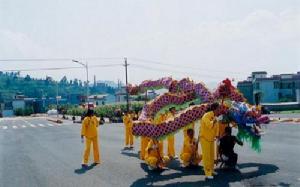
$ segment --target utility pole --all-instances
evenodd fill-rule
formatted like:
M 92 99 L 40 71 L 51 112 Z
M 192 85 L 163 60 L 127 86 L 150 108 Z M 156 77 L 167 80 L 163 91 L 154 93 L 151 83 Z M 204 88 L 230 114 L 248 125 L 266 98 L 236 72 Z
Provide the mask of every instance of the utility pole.
M 86 85 L 86 95 L 87 107 L 89 103 L 89 75 L 88 66 L 88 62 L 84 63 L 80 61 L 72 59 L 72 62 L 82 65 L 86 70 L 86 82 L 87 80 Z
M 126 104 L 127 108 L 127 112 L 129 112 L 129 99 L 128 84 L 128 73 L 127 69 L 128 65 L 127 62 L 127 58 L 125 57 L 124 59 L 125 63 L 124 67 L 125 65 L 125 69 L 126 83 L 126 103 L 127 105 Z
M 89 73 L 88 69 L 88 65 L 87 61 L 85 66 L 86 70 L 87 82 L 87 89 L 86 87 L 87 91 L 87 108 L 89 105 Z
M 145 105 L 147 103 L 148 97 L 148 92 L 146 88 L 145 97 Z
M 59 100 L 58 91 L 58 81 L 56 84 L 56 103 L 57 115 L 57 119 L 59 117 L 58 110 L 58 98 Z

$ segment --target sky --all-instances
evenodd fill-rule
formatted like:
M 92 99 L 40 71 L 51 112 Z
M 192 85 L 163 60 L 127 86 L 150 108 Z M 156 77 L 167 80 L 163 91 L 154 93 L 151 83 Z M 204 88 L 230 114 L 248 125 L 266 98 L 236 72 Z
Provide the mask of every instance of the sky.
M 300 0 L 294 0 L 162 0 L 36 0 L 0 0 L 0 66 L 0 71 L 15 69 L 26 69 L 80 66 L 69 59 L 80 60 L 89 64 L 89 79 L 92 80 L 95 74 L 97 80 L 110 80 L 115 81 L 119 79 L 125 82 L 124 57 L 128 57 L 128 74 L 130 83 L 138 83 L 146 79 L 155 79 L 166 76 L 171 76 L 177 79 L 189 77 L 196 81 L 202 81 L 207 84 L 216 83 L 228 77 L 236 81 L 245 79 L 253 71 L 267 71 L 269 75 L 284 73 L 295 73 L 300 70 Z M 22 76 L 28 74 L 34 77 L 43 78 L 50 75 L 58 81 L 65 75 L 70 79 L 78 78 L 84 80 L 86 76 L 84 69 L 52 70 L 21 71 Z M 1 61 L 8 59 L 56 59 L 65 58 L 67 60 L 33 61 Z

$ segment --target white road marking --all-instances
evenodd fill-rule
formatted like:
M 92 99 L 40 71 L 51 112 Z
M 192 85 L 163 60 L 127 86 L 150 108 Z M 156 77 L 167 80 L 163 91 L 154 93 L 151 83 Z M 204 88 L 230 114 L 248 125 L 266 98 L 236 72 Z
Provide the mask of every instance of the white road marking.
M 29 122 L 25 120 L 22 120 L 31 127 L 35 128 L 36 126 Z
M 26 126 L 24 125 L 22 125 L 22 128 L 26 128 Z
M 45 127 L 45 125 L 41 124 L 37 124 L 41 127 Z
M 55 125 L 49 123 L 48 126 L 52 126 L 51 127 Z
M 9 128 L 7 126 L 3 126 L 3 127 L 1 128 L 5 130 Z
M 12 126 L 13 129 L 17 129 L 19 127 L 15 126 Z

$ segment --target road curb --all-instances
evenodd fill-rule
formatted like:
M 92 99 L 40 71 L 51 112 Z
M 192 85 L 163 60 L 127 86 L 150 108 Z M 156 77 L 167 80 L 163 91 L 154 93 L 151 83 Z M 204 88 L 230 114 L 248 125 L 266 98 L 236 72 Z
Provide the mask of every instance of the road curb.
M 59 119 L 47 118 L 47 120 L 52 122 L 59 123 L 59 124 L 63 123 L 63 121 Z
M 272 123 L 300 123 L 300 118 L 271 118 L 270 121 Z

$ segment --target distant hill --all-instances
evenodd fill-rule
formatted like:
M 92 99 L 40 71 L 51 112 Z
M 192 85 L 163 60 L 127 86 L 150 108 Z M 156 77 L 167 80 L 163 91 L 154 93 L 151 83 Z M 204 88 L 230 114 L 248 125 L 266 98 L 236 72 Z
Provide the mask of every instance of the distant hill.
M 76 79 L 72 80 L 68 80 L 65 76 L 59 81 L 55 81 L 50 77 L 47 76 L 45 79 L 39 79 L 33 78 L 28 75 L 24 77 L 20 76 L 20 72 L 0 72 L 0 103 L 4 100 L 12 99 L 15 95 L 20 94 L 24 95 L 27 97 L 35 98 L 50 97 L 55 97 L 58 90 L 58 94 L 64 98 L 68 98 L 67 97 L 72 94 L 78 94 L 83 95 L 87 92 L 85 87 L 86 83 L 80 80 Z M 115 87 L 109 85 L 113 85 L 111 81 L 108 81 L 111 83 L 104 86 L 98 87 L 90 86 L 90 94 L 100 94 L 104 93 L 109 94 L 114 94 L 116 90 Z

